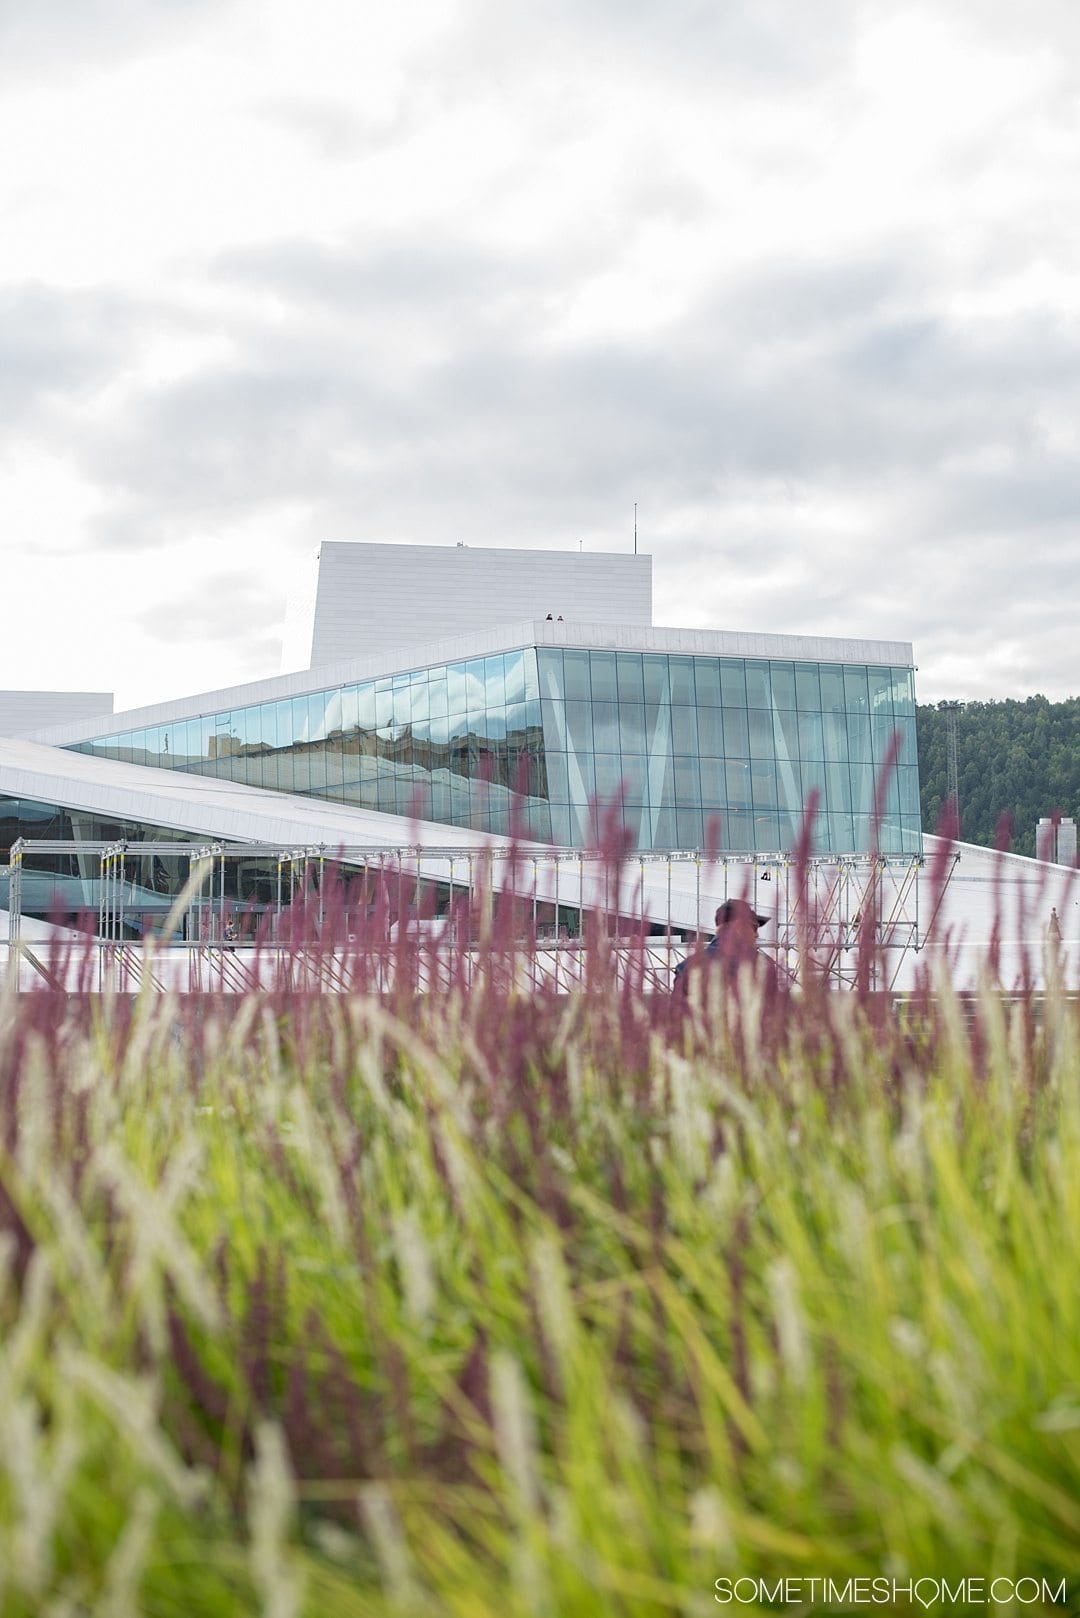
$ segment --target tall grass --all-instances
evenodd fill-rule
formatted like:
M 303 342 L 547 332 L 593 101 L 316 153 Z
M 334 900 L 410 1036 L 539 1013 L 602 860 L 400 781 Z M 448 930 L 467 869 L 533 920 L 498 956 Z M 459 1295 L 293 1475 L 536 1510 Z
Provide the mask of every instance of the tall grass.
M 990 975 L 973 1005 L 939 982 L 901 1010 L 872 993 L 787 992 L 754 976 L 699 972 L 684 1003 L 613 983 L 597 936 L 588 980 L 570 995 L 521 991 L 496 933 L 488 970 L 428 993 L 260 994 L 232 997 L 8 995 L 0 1014 L 0 1614 L 209 1615 L 667 1615 L 716 1611 L 714 1580 L 745 1576 L 1044 1577 L 1080 1593 L 1080 1288 L 1072 1245 L 1080 1225 L 1080 1020 L 1060 982 L 1045 998 L 1001 996 Z

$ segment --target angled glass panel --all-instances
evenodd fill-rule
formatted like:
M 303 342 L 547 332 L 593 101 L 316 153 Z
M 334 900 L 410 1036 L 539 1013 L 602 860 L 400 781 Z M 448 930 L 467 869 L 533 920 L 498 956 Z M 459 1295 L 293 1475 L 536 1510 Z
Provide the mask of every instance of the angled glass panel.
M 851 761 L 861 763 L 873 760 L 874 755 L 871 738 L 869 717 L 867 713 L 848 713 L 847 720 L 848 742 L 848 756 Z
M 587 701 L 591 700 L 591 687 L 589 665 L 589 653 L 585 651 L 567 649 L 563 650 L 563 674 L 564 696 L 566 700 Z
M 546 756 L 547 771 L 550 795 L 552 800 L 562 804 L 570 802 L 567 758 L 565 753 L 547 751 Z
M 648 758 L 642 754 L 631 754 L 624 752 L 622 756 L 622 777 L 625 784 L 625 799 L 627 803 L 639 805 L 648 802 Z
M 847 763 L 826 763 L 825 769 L 827 793 L 830 813 L 837 812 L 850 813 L 852 805 L 850 774 Z M 844 843 L 838 846 L 842 849 L 850 849 L 850 843 Z
M 862 853 L 867 853 L 874 847 L 877 840 L 871 816 L 855 814 L 853 818 L 854 846 L 856 851 Z
M 642 662 L 646 704 L 664 704 L 670 701 L 668 657 L 658 654 L 644 654 Z
M 503 663 L 504 692 L 507 705 L 524 701 L 526 694 L 525 663 L 526 654 L 523 650 L 504 654 Z
M 778 813 L 755 809 L 753 818 L 754 830 L 754 849 L 765 852 L 779 851 L 782 847 Z
M 554 845 L 560 848 L 572 847 L 573 835 L 571 811 L 567 803 L 552 801 L 551 806 L 551 838 Z
M 430 674 L 428 684 L 428 695 L 429 717 L 433 719 L 445 719 L 449 712 L 449 704 L 447 674 L 445 670 L 435 670 Z
M 317 794 L 324 794 L 328 783 L 327 762 L 324 741 L 312 742 L 308 755 L 308 765 L 309 771 L 307 791 Z
M 340 721 L 342 731 L 346 737 L 354 738 L 358 725 L 358 688 L 354 683 L 341 688 L 340 697 Z
M 852 762 L 850 769 L 852 797 L 852 807 L 856 816 L 872 814 L 874 802 L 875 772 L 873 764 L 869 762 Z
M 727 804 L 726 767 L 721 758 L 703 758 L 699 761 L 701 801 L 704 808 L 716 811 Z
M 883 815 L 898 817 L 900 812 L 900 790 L 897 770 L 894 766 L 883 780 L 881 769 L 875 775 L 876 789 L 880 794 L 880 799 Z
M 466 666 L 462 664 L 451 664 L 446 669 L 449 715 L 464 715 L 467 710 L 467 683 Z
M 676 832 L 677 846 L 681 849 L 700 849 L 704 843 L 703 820 L 700 808 L 690 809 L 676 808 Z
M 645 751 L 647 744 L 646 720 L 644 702 L 621 701 L 618 706 L 619 728 L 621 751 L 628 753 L 639 753 Z
M 542 710 L 544 718 L 544 734 L 546 747 L 552 750 L 565 753 L 570 750 L 571 744 L 567 724 L 566 705 L 562 700 L 544 699 L 542 703 Z
M 673 759 L 675 799 L 677 807 L 699 807 L 701 802 L 701 789 L 699 763 L 696 756 L 681 756 L 676 754 Z
M 614 652 L 604 651 L 595 651 L 590 654 L 590 671 L 592 698 L 594 702 L 607 701 L 614 702 L 618 695 L 616 672 L 616 657 Z
M 698 750 L 697 714 L 695 709 L 691 707 L 677 706 L 673 703 L 671 711 L 672 749 L 674 753 L 688 754 L 696 754 Z
M 785 851 L 790 851 L 797 843 L 803 832 L 804 824 L 804 816 L 801 810 L 786 810 L 782 808 L 779 815 L 779 840 L 778 847 Z
M 525 702 L 523 700 L 507 705 L 504 711 L 504 721 L 507 738 L 514 747 L 522 747 L 527 745 L 527 710 Z
M 774 713 L 774 739 L 778 758 L 799 759 L 799 719 L 796 711 L 777 708 Z
M 698 750 L 703 757 L 718 759 L 724 757 L 724 746 L 722 710 L 718 707 L 700 707 L 697 712 Z
M 596 792 L 602 806 L 608 806 L 620 793 L 622 777 L 621 759 L 619 754 L 597 753 L 595 757 L 595 770 Z
M 775 753 L 773 718 L 771 711 L 764 709 L 751 709 L 748 714 L 749 726 L 749 749 L 751 758 L 773 760 Z
M 870 710 L 874 715 L 886 714 L 892 716 L 892 675 L 890 668 L 871 667 L 867 670 L 869 693 L 869 702 Z
M 899 736 L 900 742 L 897 762 L 916 767 L 918 759 L 916 721 L 913 715 L 897 714 L 894 720 L 894 727 Z
M 601 701 L 593 699 L 592 708 L 593 730 L 593 744 L 596 752 L 617 753 L 620 749 L 620 728 L 618 704 L 613 701 Z
M 796 708 L 794 665 L 786 661 L 771 661 L 770 666 L 773 706 L 782 709 L 792 709 Z
M 328 733 L 329 725 L 328 709 L 332 700 L 332 694 L 325 692 L 311 693 L 308 698 L 309 723 L 308 738 L 312 743 L 324 741 Z
M 589 702 L 578 700 L 567 700 L 564 705 L 568 740 L 568 751 L 575 751 L 583 755 L 593 752 L 592 706 Z
M 877 762 L 883 761 L 893 743 L 894 734 L 897 736 L 897 746 L 903 746 L 903 737 L 898 731 L 897 723 L 891 713 L 871 715 L 871 733 L 872 755 Z
M 823 762 L 804 762 L 801 766 L 801 776 L 802 788 L 801 805 L 804 811 L 809 807 L 811 794 L 815 792 L 817 796 L 816 807 L 819 819 L 828 809 L 828 798 L 826 776 L 826 767 Z
M 915 700 L 913 670 L 906 668 L 895 668 L 891 669 L 894 711 L 899 716 L 909 715 L 915 717 Z
M 897 768 L 898 790 L 900 811 L 902 816 L 918 819 L 920 814 L 918 771 L 916 767 L 900 764 Z
M 846 713 L 846 702 L 843 666 L 834 664 L 820 664 L 820 678 L 821 704 L 823 712 Z
M 669 660 L 670 690 L 672 705 L 696 706 L 696 691 L 694 673 L 694 658 L 672 655 Z
M 537 660 L 540 694 L 543 700 L 553 698 L 564 699 L 563 653 L 560 648 L 537 648 L 535 655 Z
M 724 749 L 726 756 L 744 758 L 749 756 L 750 749 L 749 742 L 748 713 L 744 708 L 733 708 L 725 707 L 723 711 Z
M 617 653 L 616 658 L 618 697 L 620 704 L 633 704 L 642 705 L 644 701 L 644 689 L 641 653 Z
M 796 706 L 800 712 L 821 713 L 821 693 L 819 669 L 817 663 L 794 663 Z
M 828 710 L 822 715 L 824 752 L 826 761 L 833 762 L 847 761 L 848 756 L 848 742 L 847 717 L 845 713 Z
M 863 666 L 844 665 L 845 704 L 848 712 L 860 713 L 869 711 L 869 703 L 867 677 L 867 669 Z
M 694 659 L 694 669 L 697 706 L 715 708 L 722 706 L 722 698 L 720 678 L 720 668 L 718 659 L 699 657 Z
M 719 659 L 722 702 L 723 707 L 746 708 L 746 677 L 745 664 L 742 659 Z
M 466 710 L 471 716 L 483 714 L 489 706 L 485 682 L 485 659 L 470 659 L 465 666 L 465 682 Z
M 721 823 L 721 847 L 731 852 L 750 852 L 754 850 L 755 827 L 752 813 L 748 811 L 733 810 L 729 808 Z
M 771 686 L 768 662 L 759 660 L 745 660 L 747 705 L 751 709 L 771 708 L 772 704 Z
M 901 847 L 903 853 L 921 854 L 923 849 L 921 822 L 918 817 L 911 817 L 904 814 L 901 821 Z
M 327 692 L 325 696 L 324 733 L 327 738 L 332 736 L 340 737 L 342 726 L 342 691 L 340 687 Z
M 276 750 L 278 743 L 278 712 L 276 703 L 266 703 L 259 706 L 255 713 L 255 741 L 270 752 Z
M 750 760 L 739 760 L 727 759 L 725 766 L 726 788 L 726 800 L 730 809 L 748 810 L 753 806 Z
M 485 658 L 483 664 L 483 677 L 484 701 L 487 706 L 503 706 L 506 700 L 504 671 L 505 665 L 504 653 Z
M 800 712 L 798 720 L 799 736 L 799 755 L 802 760 L 824 760 L 824 747 L 823 720 L 820 712 Z
M 309 792 L 311 783 L 310 756 L 305 744 L 297 743 L 279 767 L 279 774 L 284 790 L 303 794 Z
M 777 810 L 780 805 L 779 787 L 775 764 L 765 760 L 756 760 L 751 763 L 751 778 L 752 798 L 755 811 L 762 810 Z
M 381 729 L 393 723 L 394 701 L 394 694 L 392 688 L 388 682 L 380 681 L 376 682 L 374 695 L 376 730 Z
M 522 654 L 525 683 L 525 696 L 527 702 L 535 702 L 539 700 L 541 694 L 536 649 L 527 647 Z
M 412 695 L 410 685 L 406 682 L 395 686 L 392 693 L 392 704 L 391 721 L 395 727 L 402 727 L 408 724 L 410 719 Z
M 667 850 L 679 848 L 674 805 L 657 809 L 654 802 L 650 807 L 649 817 L 652 827 L 652 848 L 659 850 Z

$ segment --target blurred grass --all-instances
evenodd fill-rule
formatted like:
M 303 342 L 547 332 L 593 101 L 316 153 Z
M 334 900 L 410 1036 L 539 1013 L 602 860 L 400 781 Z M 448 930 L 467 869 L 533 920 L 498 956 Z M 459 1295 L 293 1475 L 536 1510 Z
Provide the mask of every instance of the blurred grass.
M 1040 1003 L 1003 999 L 989 982 L 973 1008 L 962 1008 L 946 987 L 900 1012 L 869 995 L 766 996 L 705 981 L 679 1010 L 594 983 L 572 998 L 459 988 L 402 1006 L 364 997 L 78 999 L 42 992 L 0 1002 L 0 1611 L 2 1615 L 437 1614 L 636 1618 L 717 1611 L 712 1582 L 723 1575 L 1035 1576 L 1080 1589 L 1080 1292 L 1073 1246 L 1080 1223 L 1080 1032 L 1076 1002 L 1057 989 Z

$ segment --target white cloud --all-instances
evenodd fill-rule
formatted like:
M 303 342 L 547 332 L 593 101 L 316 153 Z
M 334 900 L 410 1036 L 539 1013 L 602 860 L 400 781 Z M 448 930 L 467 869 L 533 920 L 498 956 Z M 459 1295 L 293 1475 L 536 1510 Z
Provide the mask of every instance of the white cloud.
M 50 602 L 54 636 L 15 616 L 0 652 L 0 685 L 112 685 L 131 703 L 266 672 L 292 569 L 323 537 L 622 547 L 638 499 L 643 546 L 654 550 L 658 615 L 669 621 L 912 638 L 925 697 L 1076 691 L 1071 612 L 1080 566 L 1074 396 L 1080 379 L 1080 247 L 1071 223 L 1080 149 L 1077 12 L 1060 0 L 1038 0 L 1022 19 L 1005 5 L 762 0 L 719 7 L 703 0 L 556 0 L 544 9 L 491 0 L 359 6 L 352 0 L 87 0 L 36 8 L 0 2 L 4 232 L 0 248 L 0 546 L 20 590 Z

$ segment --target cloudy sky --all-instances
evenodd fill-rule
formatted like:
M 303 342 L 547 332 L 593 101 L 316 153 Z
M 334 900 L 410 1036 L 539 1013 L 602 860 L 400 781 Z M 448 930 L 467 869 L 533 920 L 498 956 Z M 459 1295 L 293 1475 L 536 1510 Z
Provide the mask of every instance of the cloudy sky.
M 912 639 L 922 700 L 1079 692 L 1080 462 L 1080 7 L 1063 0 L 618 0 L 0 0 L 0 687 L 114 689 L 120 707 L 277 672 L 286 594 L 322 539 L 627 549 L 637 500 L 642 549 L 652 552 L 657 623 Z

